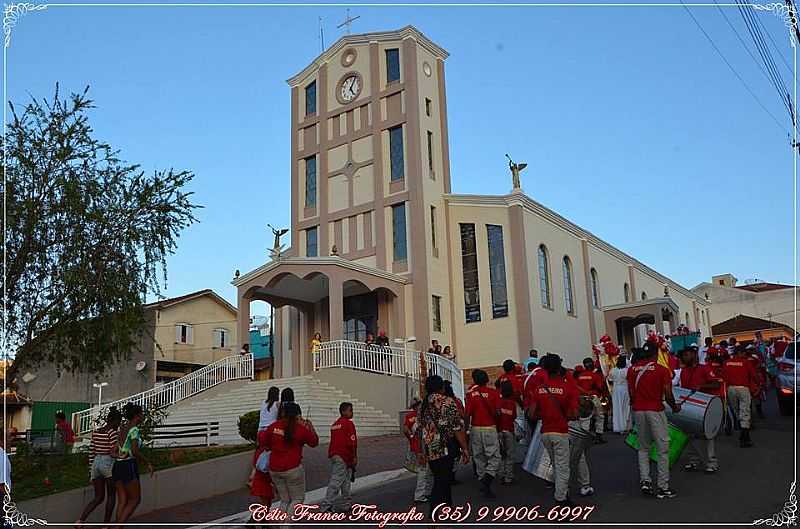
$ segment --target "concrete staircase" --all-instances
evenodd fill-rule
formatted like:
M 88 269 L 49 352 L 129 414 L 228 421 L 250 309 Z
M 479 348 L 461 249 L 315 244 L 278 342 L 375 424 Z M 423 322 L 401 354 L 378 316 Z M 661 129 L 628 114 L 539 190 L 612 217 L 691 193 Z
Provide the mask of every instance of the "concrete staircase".
M 329 384 L 309 375 L 298 377 L 260 381 L 234 381 L 225 383 L 171 406 L 164 425 L 219 421 L 219 436 L 212 439 L 212 444 L 229 445 L 245 443 L 238 433 L 237 419 L 244 413 L 259 409 L 270 386 L 276 386 L 282 390 L 287 386 L 293 389 L 296 401 L 301 407 L 304 416 L 313 422 L 322 443 L 329 441 L 330 426 L 339 416 L 338 406 L 343 400 L 354 404 L 354 421 L 359 437 L 366 437 L 400 433 L 397 418 L 392 417 L 380 410 L 374 408 Z M 198 444 L 197 439 L 158 442 L 160 446 L 174 446 Z

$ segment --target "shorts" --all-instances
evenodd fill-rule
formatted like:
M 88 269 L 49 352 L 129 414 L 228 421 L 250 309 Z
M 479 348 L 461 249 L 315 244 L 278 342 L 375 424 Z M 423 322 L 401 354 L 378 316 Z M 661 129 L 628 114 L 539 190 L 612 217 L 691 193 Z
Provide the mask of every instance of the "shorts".
M 139 475 L 138 464 L 135 458 L 129 458 L 131 459 L 119 460 L 115 460 L 113 465 L 112 476 L 113 480 L 125 484 L 132 481 L 139 480 Z
M 104 454 L 102 455 L 97 455 L 92 463 L 91 472 L 91 480 L 100 479 L 108 479 L 112 478 L 112 472 L 115 460 L 111 455 Z

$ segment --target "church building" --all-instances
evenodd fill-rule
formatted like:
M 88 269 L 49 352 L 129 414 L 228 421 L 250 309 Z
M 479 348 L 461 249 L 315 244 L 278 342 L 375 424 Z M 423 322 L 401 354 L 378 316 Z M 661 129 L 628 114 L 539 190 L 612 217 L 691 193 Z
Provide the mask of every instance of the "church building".
M 448 52 L 410 25 L 399 30 L 344 36 L 289 80 L 291 108 L 291 244 L 263 265 L 233 280 L 238 292 L 238 336 L 248 336 L 251 301 L 262 300 L 276 307 L 273 377 L 305 375 L 314 369 L 310 342 L 317 331 L 325 342 L 339 340 L 363 342 L 367 335 L 384 331 L 391 342 L 426 351 L 433 339 L 452 348 L 459 369 L 494 368 L 508 358 L 523 360 L 531 349 L 560 354 L 569 367 L 591 355 L 591 346 L 605 333 L 628 350 L 639 344 L 645 324 L 669 334 L 682 324 L 709 337 L 711 303 L 525 195 L 518 185 L 507 195 L 466 195 L 455 193 L 450 169 L 445 69 Z M 511 174 L 496 175 L 511 180 Z

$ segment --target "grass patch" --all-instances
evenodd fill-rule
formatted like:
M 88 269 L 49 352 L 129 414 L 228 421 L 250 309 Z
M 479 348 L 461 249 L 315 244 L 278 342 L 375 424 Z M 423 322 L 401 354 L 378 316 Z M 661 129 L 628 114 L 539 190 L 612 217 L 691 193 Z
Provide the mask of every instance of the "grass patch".
M 43 455 L 27 453 L 23 449 L 11 458 L 13 493 L 13 500 L 18 502 L 90 485 L 88 453 L 80 453 L 65 455 Z M 252 444 L 239 445 L 191 448 L 169 448 L 143 449 L 145 456 L 154 466 L 156 471 L 203 461 L 255 449 Z M 140 468 L 140 472 L 145 473 L 146 469 Z

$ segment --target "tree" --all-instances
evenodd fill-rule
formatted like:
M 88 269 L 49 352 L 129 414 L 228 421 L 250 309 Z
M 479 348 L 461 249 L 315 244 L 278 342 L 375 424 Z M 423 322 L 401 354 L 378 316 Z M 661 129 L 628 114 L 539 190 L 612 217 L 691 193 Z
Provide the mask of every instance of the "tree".
M 20 114 L 10 101 L 11 116 L 3 146 L 5 213 L 2 223 L 5 245 L 5 278 L 2 284 L 5 302 L 5 350 L 15 352 L 15 369 L 50 363 L 61 369 L 102 373 L 116 361 L 126 359 L 139 343 L 144 327 L 144 298 L 147 293 L 160 295 L 161 281 L 167 282 L 166 255 L 174 253 L 181 230 L 197 221 L 192 212 L 199 206 L 191 202 L 192 193 L 183 190 L 194 176 L 190 171 L 158 170 L 147 177 L 139 165 L 124 162 L 110 145 L 94 138 L 87 114 L 95 107 L 86 90 L 61 99 L 57 84 L 53 101 L 32 99 Z

